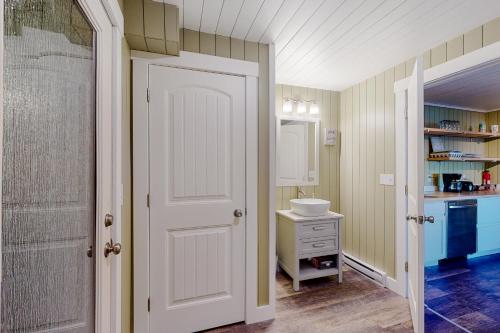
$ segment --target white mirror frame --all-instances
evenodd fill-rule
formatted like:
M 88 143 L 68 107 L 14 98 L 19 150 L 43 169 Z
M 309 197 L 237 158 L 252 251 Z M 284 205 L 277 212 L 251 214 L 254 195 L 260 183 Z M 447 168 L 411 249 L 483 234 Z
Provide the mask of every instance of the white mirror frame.
M 288 115 L 277 115 L 276 128 L 276 186 L 315 186 L 319 185 L 319 162 L 320 126 L 320 119 L 318 118 L 298 116 Z M 311 123 L 315 123 L 315 160 L 314 181 L 304 182 L 292 182 L 282 181 L 280 175 L 279 171 L 280 161 L 280 149 L 281 127 L 281 120 L 293 120 Z

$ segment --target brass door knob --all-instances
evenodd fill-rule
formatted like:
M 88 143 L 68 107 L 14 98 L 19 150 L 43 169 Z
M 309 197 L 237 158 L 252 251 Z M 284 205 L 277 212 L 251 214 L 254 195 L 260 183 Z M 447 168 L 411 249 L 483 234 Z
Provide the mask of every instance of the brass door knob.
M 121 244 L 117 242 L 118 243 L 113 243 L 113 240 L 111 240 L 105 244 L 104 252 L 104 256 L 107 258 L 111 253 L 115 255 L 116 255 L 120 254 L 121 250 Z

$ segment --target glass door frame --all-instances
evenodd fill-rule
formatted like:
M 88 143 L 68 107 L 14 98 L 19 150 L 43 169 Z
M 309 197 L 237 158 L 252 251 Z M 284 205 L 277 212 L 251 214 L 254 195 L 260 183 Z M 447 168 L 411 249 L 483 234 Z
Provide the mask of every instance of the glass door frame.
M 77 0 L 87 18 L 96 32 L 96 92 L 95 96 L 96 102 L 96 229 L 95 241 L 96 247 L 95 286 L 96 290 L 95 301 L 95 332 L 121 332 L 121 256 L 114 256 L 104 257 L 104 245 L 113 237 L 114 241 L 121 239 L 121 215 L 122 195 L 121 172 L 121 120 L 122 104 L 121 53 L 123 33 L 123 16 L 116 0 Z M 2 170 L 3 140 L 3 101 L 4 25 L 4 1 L 0 5 L 0 27 L 0 79 L 0 136 L 0 170 Z M 109 213 L 114 214 L 114 223 L 112 229 L 104 227 L 104 216 Z M 2 225 L 1 220 L 1 204 L 0 207 L 0 234 Z M 0 187 L 3 179 L 0 175 Z M 0 257 L 1 259 L 1 242 L 0 244 Z M 0 273 L 2 268 L 0 259 Z M 0 288 L 2 283 L 0 274 Z

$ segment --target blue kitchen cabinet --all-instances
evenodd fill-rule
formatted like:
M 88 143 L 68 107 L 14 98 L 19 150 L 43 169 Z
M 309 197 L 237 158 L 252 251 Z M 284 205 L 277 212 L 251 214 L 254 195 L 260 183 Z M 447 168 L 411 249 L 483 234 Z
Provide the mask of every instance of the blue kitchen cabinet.
M 425 266 L 432 266 L 438 264 L 438 260 L 446 258 L 446 216 L 445 214 L 446 210 L 445 201 L 429 201 L 425 203 L 424 210 L 426 216 L 434 216 L 435 220 L 434 224 L 428 223 L 424 223 L 424 244 L 425 242 L 424 250 Z
M 500 252 L 500 197 L 490 197 L 488 198 L 482 198 L 478 199 L 478 220 L 477 224 L 478 238 L 478 251 L 477 255 L 485 255 Z

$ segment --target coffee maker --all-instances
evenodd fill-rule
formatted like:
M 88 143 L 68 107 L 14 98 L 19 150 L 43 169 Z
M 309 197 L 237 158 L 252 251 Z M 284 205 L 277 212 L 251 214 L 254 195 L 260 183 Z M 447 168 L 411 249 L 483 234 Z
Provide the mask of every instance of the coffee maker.
M 443 191 L 446 192 L 461 192 L 462 190 L 462 182 L 460 181 L 462 176 L 461 174 L 445 174 L 447 173 L 443 174 Z

